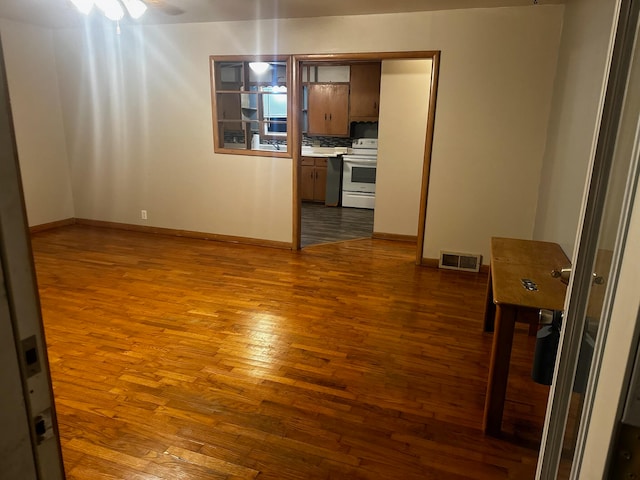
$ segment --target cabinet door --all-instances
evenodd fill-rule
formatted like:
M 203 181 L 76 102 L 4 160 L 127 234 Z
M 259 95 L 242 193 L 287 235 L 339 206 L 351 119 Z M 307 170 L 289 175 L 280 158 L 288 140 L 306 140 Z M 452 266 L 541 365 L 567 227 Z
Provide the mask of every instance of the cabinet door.
M 380 81 L 381 71 L 381 63 L 365 63 L 351 65 L 350 121 L 377 121 L 379 114 Z
M 308 116 L 308 134 L 322 135 L 326 133 L 326 124 L 328 105 L 327 107 L 328 98 L 326 92 L 326 88 L 330 85 L 320 84 L 310 84 L 308 87 L 308 108 L 307 112 Z
M 308 88 L 308 134 L 313 135 L 322 135 L 345 136 L 349 134 L 348 104 L 349 92 L 349 85 L 345 84 L 310 84 Z
M 314 196 L 314 201 L 324 203 L 326 198 L 327 167 L 326 163 L 326 159 L 316 159 L 315 173 Z
M 343 136 L 349 136 L 349 84 L 338 84 L 336 85 L 331 85 L 330 93 L 331 103 L 331 107 L 329 111 L 329 122 L 328 135 Z
M 314 201 L 315 176 L 315 172 L 314 159 L 302 158 L 301 163 L 301 190 L 300 192 L 301 200 L 306 201 Z

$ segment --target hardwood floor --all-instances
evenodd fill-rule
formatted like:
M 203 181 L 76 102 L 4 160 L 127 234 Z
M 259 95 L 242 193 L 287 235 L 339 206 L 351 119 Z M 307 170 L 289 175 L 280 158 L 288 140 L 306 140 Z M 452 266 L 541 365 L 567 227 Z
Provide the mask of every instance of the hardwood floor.
M 340 207 L 327 207 L 322 204 L 303 202 L 301 212 L 301 244 L 303 248 L 312 245 L 363 238 L 371 238 L 373 231 L 373 225 L 374 211 L 368 209 Z
M 416 267 L 413 244 L 367 239 L 309 247 L 299 252 L 71 225 L 33 235 L 33 245 L 66 470 L 68 479 L 522 479 L 533 478 L 548 389 L 528 378 L 535 338 L 527 336 L 526 324 L 516 332 L 502 439 L 486 437 L 480 431 L 492 335 L 481 333 L 486 276 Z

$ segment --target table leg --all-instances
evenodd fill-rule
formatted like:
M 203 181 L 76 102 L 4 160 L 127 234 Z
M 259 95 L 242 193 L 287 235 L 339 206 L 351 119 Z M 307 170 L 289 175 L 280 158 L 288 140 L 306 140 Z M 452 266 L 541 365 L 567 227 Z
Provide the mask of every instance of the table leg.
M 508 305 L 496 305 L 495 328 L 490 363 L 483 422 L 483 430 L 486 434 L 495 435 L 500 434 L 506 394 L 516 315 L 516 308 Z
M 488 282 L 486 294 L 485 316 L 484 319 L 484 332 L 492 332 L 494 329 L 494 320 L 496 312 L 496 307 L 494 303 L 493 292 L 492 278 L 491 267 L 489 270 Z

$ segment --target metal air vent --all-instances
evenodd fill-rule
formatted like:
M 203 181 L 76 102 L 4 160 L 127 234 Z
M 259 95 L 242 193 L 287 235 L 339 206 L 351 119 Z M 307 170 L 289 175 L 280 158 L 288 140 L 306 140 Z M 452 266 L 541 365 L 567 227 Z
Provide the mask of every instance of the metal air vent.
M 454 252 L 444 251 L 440 251 L 439 268 L 458 270 L 475 272 L 479 272 L 481 264 L 482 256 L 478 254 L 471 254 Z

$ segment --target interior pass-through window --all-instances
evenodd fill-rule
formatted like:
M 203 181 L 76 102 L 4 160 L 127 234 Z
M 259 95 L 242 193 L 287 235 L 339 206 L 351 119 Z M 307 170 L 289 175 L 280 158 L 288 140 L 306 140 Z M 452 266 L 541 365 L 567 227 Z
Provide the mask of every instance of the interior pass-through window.
M 222 57 L 210 56 L 211 68 L 212 103 L 214 132 L 214 147 L 216 152 L 235 154 L 289 156 L 291 105 L 288 100 L 290 81 L 290 61 L 288 57 L 253 58 L 241 57 Z

